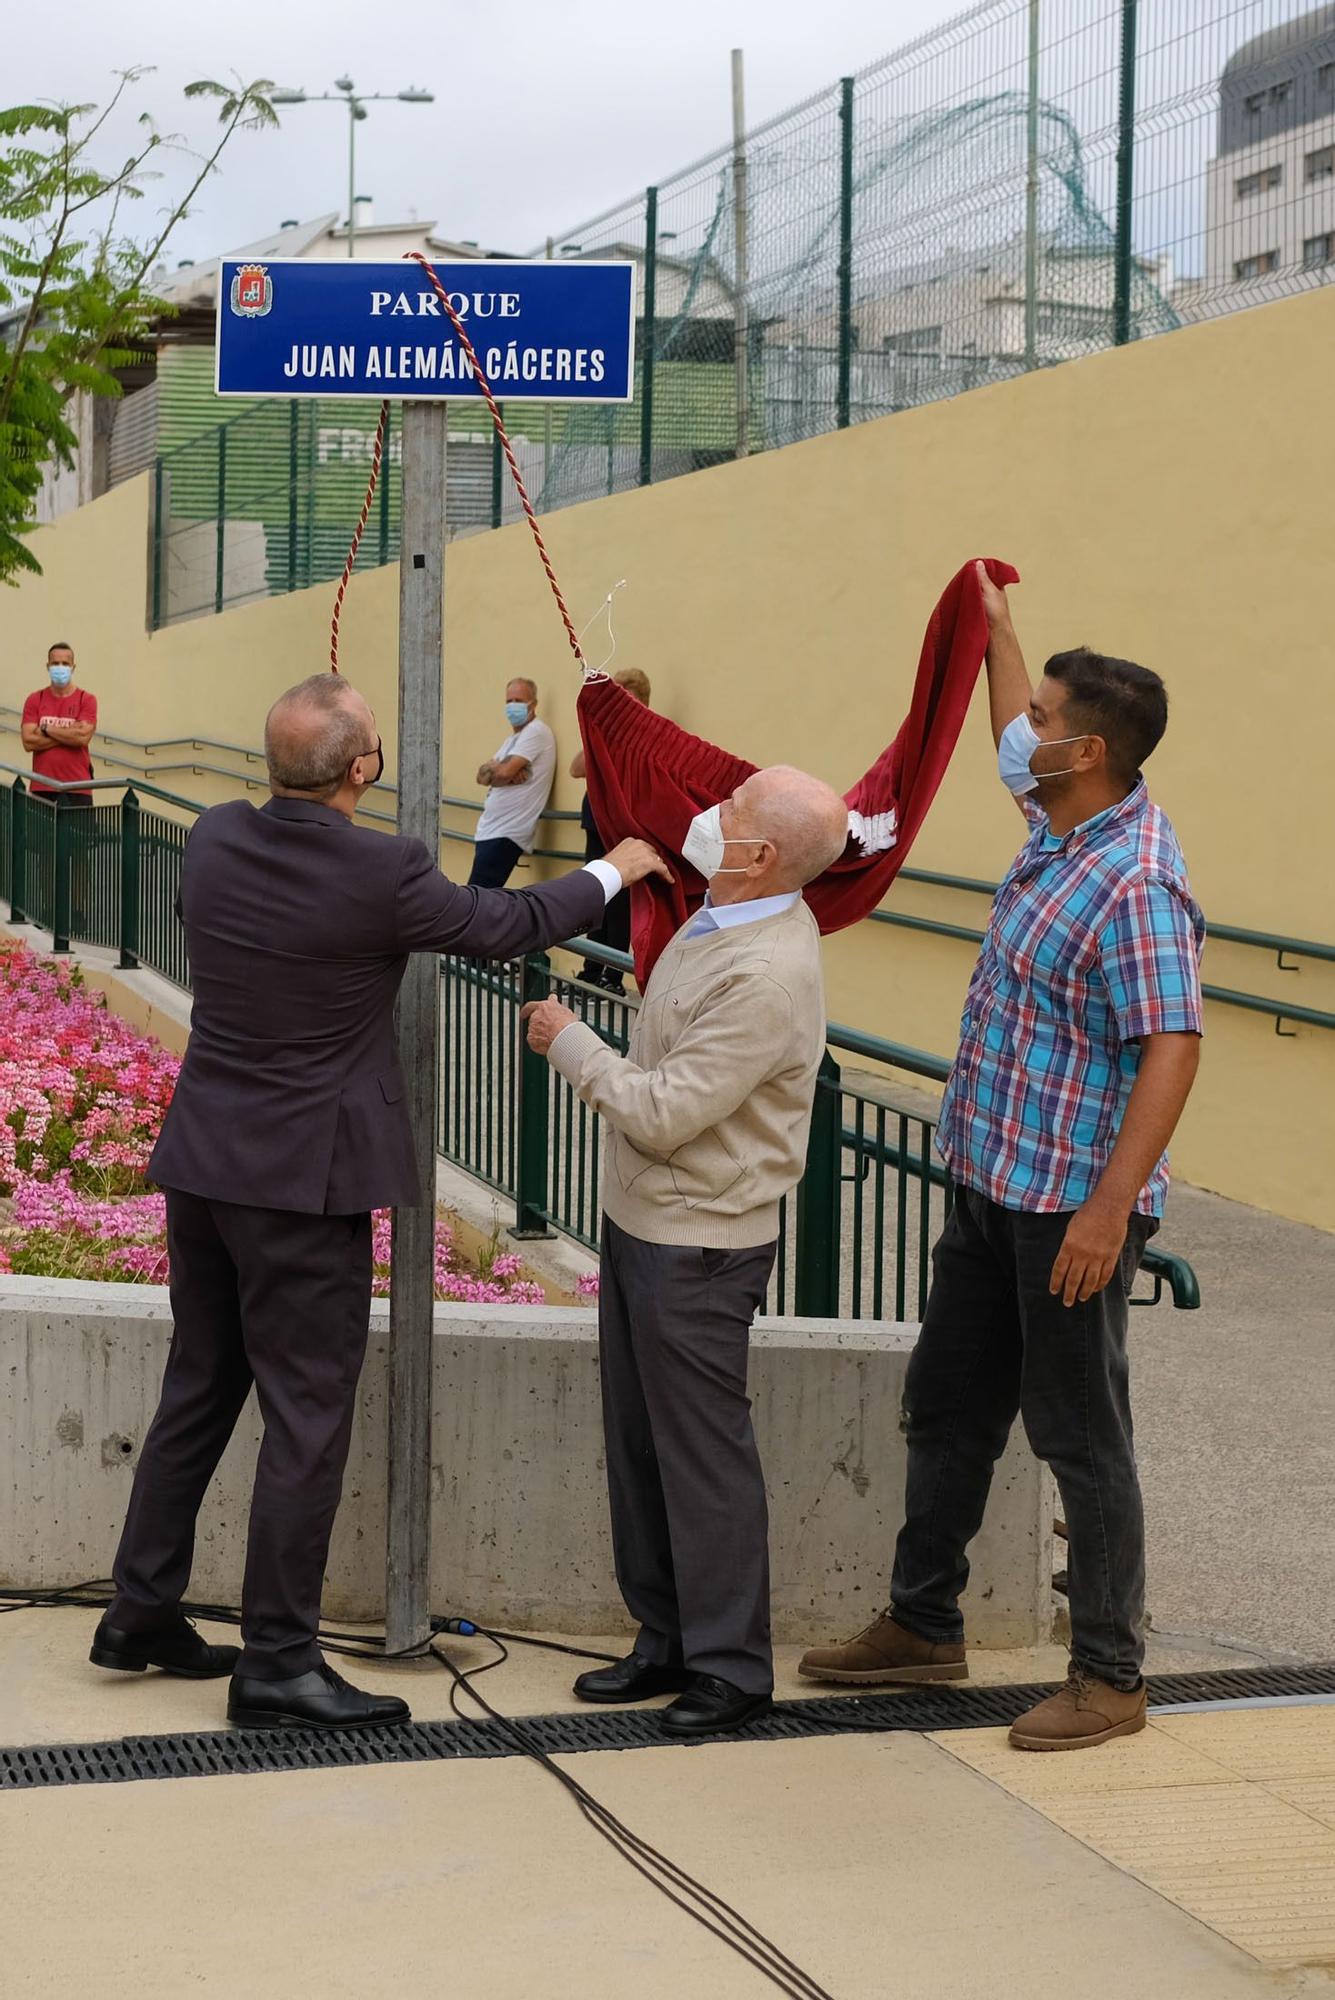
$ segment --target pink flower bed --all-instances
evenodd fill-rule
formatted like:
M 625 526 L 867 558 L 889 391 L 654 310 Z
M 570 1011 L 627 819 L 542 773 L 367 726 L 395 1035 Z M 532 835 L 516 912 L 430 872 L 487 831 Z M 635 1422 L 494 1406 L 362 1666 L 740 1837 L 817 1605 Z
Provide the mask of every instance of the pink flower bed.
M 168 1282 L 164 1197 L 145 1180 L 147 1164 L 179 1073 L 179 1061 L 154 1040 L 138 1035 L 83 986 L 77 969 L 62 961 L 39 957 L 25 946 L 0 947 L 0 1271 L 112 1281 Z M 482 1270 L 461 1269 L 452 1230 L 438 1221 L 435 1250 L 436 1298 L 467 1303 L 541 1304 L 546 1298 L 541 1286 L 520 1276 L 520 1258 L 509 1254 L 485 1256 Z M 390 1214 L 380 1210 L 373 1219 L 374 1292 L 384 1297 L 390 1290 Z

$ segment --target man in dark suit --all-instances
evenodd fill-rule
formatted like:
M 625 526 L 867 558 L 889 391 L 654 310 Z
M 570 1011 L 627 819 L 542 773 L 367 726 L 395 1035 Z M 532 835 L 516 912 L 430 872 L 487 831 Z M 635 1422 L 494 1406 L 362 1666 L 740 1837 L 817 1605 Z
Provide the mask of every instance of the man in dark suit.
M 183 862 L 178 910 L 186 929 L 194 997 L 191 1037 L 176 1092 L 148 1171 L 165 1188 L 174 1330 L 158 1412 L 144 1442 L 114 1571 L 116 1595 L 94 1638 L 92 1662 L 111 1669 L 232 1677 L 228 1715 L 244 1727 L 345 1726 L 408 1719 L 407 1705 L 353 1689 L 323 1661 L 316 1638 L 329 1539 L 341 1489 L 371 1301 L 371 1210 L 420 1198 L 392 1014 L 409 951 L 448 951 L 504 960 L 596 927 L 612 894 L 665 865 L 646 844 L 630 840 L 590 867 L 519 892 L 461 887 L 443 877 L 423 844 L 354 825 L 357 804 L 384 769 L 373 713 L 342 677 L 321 673 L 288 691 L 269 712 L 265 741 L 272 797 L 260 811 L 239 800 L 206 811 L 193 828 Z M 265 1426 L 252 1502 L 242 1606 L 243 1649 L 207 1645 L 177 1608 L 190 1578 L 197 1509 L 254 1382 Z

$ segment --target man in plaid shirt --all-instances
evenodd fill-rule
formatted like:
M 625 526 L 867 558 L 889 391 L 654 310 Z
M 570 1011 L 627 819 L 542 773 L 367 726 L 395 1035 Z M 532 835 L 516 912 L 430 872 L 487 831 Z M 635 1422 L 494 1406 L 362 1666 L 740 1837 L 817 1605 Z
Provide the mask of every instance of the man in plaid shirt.
M 963 1016 L 960 1046 L 942 1105 L 936 1141 L 956 1184 L 955 1206 L 934 1252 L 932 1289 L 905 1385 L 904 1413 L 909 1452 L 905 1522 L 897 1544 L 889 1610 L 848 1645 L 810 1651 L 800 1665 L 807 1677 L 866 1685 L 961 1679 L 967 1675 L 959 1599 L 968 1579 L 967 1547 L 981 1524 L 993 1472 L 1018 1412 L 1033 1450 L 1055 1473 L 1068 1531 L 1072 1664 L 1066 1686 L 1015 1723 L 1010 1740 L 1019 1749 L 1078 1749 L 1144 1728 L 1144 1517 L 1133 1448 L 1126 1345 L 1128 1296 L 1147 1242 L 1158 1226 L 1168 1182 L 1167 1146 L 1196 1075 L 1202 1026 L 1199 961 L 1205 931 L 1171 824 L 1149 800 L 1140 768 L 1166 730 L 1167 700 L 1161 679 L 1142 667 L 1083 649 L 1054 656 L 1033 692 L 1003 594 L 978 567 L 989 622 L 988 685 L 1000 774 L 1031 824 L 1029 838 L 998 892 Z

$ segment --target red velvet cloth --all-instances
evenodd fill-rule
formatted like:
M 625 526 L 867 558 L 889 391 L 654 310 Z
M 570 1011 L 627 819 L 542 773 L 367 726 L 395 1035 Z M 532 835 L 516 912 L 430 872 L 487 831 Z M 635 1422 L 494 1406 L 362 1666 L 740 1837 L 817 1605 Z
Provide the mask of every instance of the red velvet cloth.
M 625 837 L 638 836 L 657 846 L 675 869 L 672 886 L 653 878 L 632 890 L 632 946 L 637 978 L 642 988 L 665 944 L 703 901 L 706 884 L 680 857 L 689 822 L 698 812 L 724 800 L 758 767 L 708 743 L 640 704 L 610 679 L 586 682 L 578 701 L 590 803 L 602 838 L 609 848 Z M 931 615 L 924 638 L 908 714 L 893 740 L 846 798 L 851 811 L 872 817 L 894 814 L 893 845 L 867 854 L 852 836 L 843 855 L 804 892 L 822 933 L 834 932 L 860 920 L 877 906 L 908 854 L 953 752 L 986 650 L 988 628 L 972 559 L 951 579 Z M 1018 573 L 1005 562 L 987 558 L 987 572 L 998 586 L 1018 582 Z

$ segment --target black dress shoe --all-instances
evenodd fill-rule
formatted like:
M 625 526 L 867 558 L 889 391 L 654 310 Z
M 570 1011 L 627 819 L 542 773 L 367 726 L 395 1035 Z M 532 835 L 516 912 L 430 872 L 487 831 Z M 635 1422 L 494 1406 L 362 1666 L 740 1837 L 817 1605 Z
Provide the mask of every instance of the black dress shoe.
M 573 1691 L 580 1699 L 595 1703 L 613 1704 L 632 1703 L 666 1693 L 677 1693 L 691 1685 L 692 1677 L 683 1667 L 658 1666 L 633 1652 L 626 1658 L 608 1667 L 584 1673 L 575 1680 Z
M 697 1674 L 684 1694 L 661 1714 L 660 1725 L 665 1734 L 678 1738 L 692 1738 L 738 1729 L 746 1723 L 768 1713 L 773 1705 L 771 1694 L 747 1693 L 718 1677 Z
M 240 1649 L 234 1646 L 217 1646 L 207 1643 L 184 1616 L 177 1617 L 170 1625 L 148 1632 L 126 1632 L 110 1624 L 104 1616 L 96 1630 L 89 1656 L 91 1663 L 106 1669 L 125 1672 L 141 1672 L 152 1666 L 179 1677 L 209 1679 L 234 1674 L 240 1657 Z
M 411 1721 L 408 1705 L 397 1697 L 371 1695 L 350 1685 L 325 1661 L 318 1668 L 299 1676 L 277 1680 L 266 1680 L 237 1674 L 233 1678 L 229 1693 L 228 1718 L 236 1727 L 263 1730 L 297 1727 L 336 1730 Z

